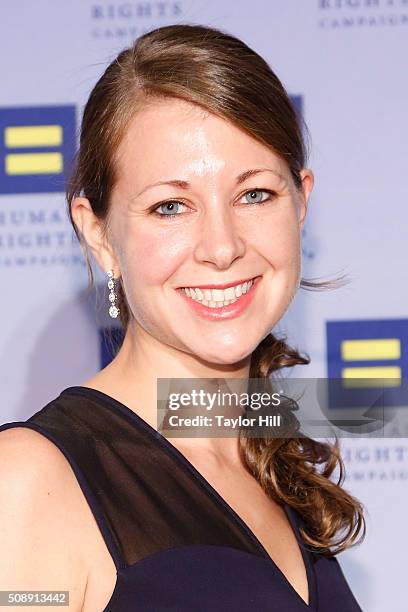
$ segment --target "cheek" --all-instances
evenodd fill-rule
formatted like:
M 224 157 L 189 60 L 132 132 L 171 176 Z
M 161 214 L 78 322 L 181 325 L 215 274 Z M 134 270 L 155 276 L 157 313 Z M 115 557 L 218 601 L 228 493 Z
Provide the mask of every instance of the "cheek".
M 285 218 L 276 219 L 271 219 L 270 222 L 262 223 L 263 227 L 259 226 L 253 231 L 253 244 L 260 254 L 277 270 L 285 270 L 298 265 L 300 258 L 300 237 L 299 228 L 294 217 L 289 215 Z
M 182 259 L 186 246 L 188 249 L 188 240 L 183 240 L 180 233 L 168 230 L 147 228 L 138 228 L 138 232 L 134 232 L 125 239 L 121 259 L 121 268 L 134 289 L 138 291 L 139 286 L 143 292 L 144 287 L 161 285 L 175 273 Z

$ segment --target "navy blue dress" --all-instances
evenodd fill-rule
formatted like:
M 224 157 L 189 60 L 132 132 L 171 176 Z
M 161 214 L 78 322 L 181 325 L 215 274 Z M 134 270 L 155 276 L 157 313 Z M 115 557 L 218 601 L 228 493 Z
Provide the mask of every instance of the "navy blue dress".
M 307 573 L 309 593 L 309 605 L 301 598 L 249 527 L 174 445 L 129 408 L 104 393 L 86 387 L 76 386 L 67 389 L 26 421 L 9 422 L 0 426 L 0 431 L 13 427 L 28 427 L 44 435 L 62 451 L 69 462 L 94 516 L 117 569 L 117 581 L 105 612 L 218 612 L 362 612 L 346 581 L 336 557 L 327 558 L 307 551 L 299 530 L 301 516 L 286 504 L 284 507 L 299 544 Z

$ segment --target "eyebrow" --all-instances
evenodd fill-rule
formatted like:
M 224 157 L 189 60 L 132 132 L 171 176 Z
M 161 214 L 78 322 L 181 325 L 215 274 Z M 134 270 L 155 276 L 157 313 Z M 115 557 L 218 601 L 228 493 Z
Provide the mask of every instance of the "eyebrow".
M 249 178 L 263 172 L 271 172 L 277 176 L 280 180 L 284 181 L 285 179 L 283 175 L 279 171 L 269 168 L 256 168 L 247 170 L 239 174 L 236 178 L 236 185 L 239 185 L 246 181 Z M 187 181 L 179 179 L 173 179 L 166 181 L 159 181 L 153 184 L 146 187 L 140 192 L 131 199 L 134 199 L 143 194 L 147 190 L 157 186 L 164 185 L 170 185 L 178 187 L 187 191 L 192 185 Z

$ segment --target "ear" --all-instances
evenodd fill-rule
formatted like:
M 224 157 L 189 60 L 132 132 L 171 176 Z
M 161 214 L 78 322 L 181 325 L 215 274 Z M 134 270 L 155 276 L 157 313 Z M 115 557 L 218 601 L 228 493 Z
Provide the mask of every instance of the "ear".
M 96 261 L 104 273 L 113 268 L 115 278 L 120 275 L 119 266 L 112 247 L 107 238 L 102 234 L 102 223 L 95 215 L 88 199 L 83 197 L 76 197 L 71 204 L 71 208 L 73 220 L 83 236 Z
M 314 175 L 311 169 L 302 169 L 300 173 L 301 181 L 302 181 L 301 188 L 299 192 L 300 198 L 299 215 L 299 219 L 300 229 L 302 229 L 304 224 L 310 195 L 312 191 L 314 183 Z

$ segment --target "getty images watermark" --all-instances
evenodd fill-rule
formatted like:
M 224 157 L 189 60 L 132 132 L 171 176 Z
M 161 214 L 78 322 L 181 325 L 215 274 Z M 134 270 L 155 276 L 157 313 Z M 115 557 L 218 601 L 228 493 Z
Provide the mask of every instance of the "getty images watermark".
M 179 412 L 168 416 L 168 422 L 171 427 L 217 427 L 226 428 L 251 427 L 255 425 L 270 427 L 282 427 L 282 414 L 258 414 L 252 417 L 248 412 L 248 406 L 255 412 L 266 407 L 276 407 L 281 405 L 282 398 L 278 392 L 270 394 L 266 392 L 250 395 L 246 393 L 236 393 L 226 392 L 219 389 L 215 392 L 194 389 L 189 392 L 177 393 L 172 391 L 168 398 L 167 408 Z M 212 413 L 212 417 L 205 414 L 197 414 L 193 416 L 182 416 L 179 410 L 186 407 L 194 409 L 198 408 Z M 223 414 L 216 414 L 216 409 L 223 409 Z
M 157 384 L 158 430 L 166 437 L 229 437 L 243 434 L 249 437 L 393 437 L 408 437 L 408 380 L 399 378 L 332 379 L 322 378 L 317 379 L 293 378 L 274 380 L 270 378 L 213 378 L 169 379 L 159 378 Z

